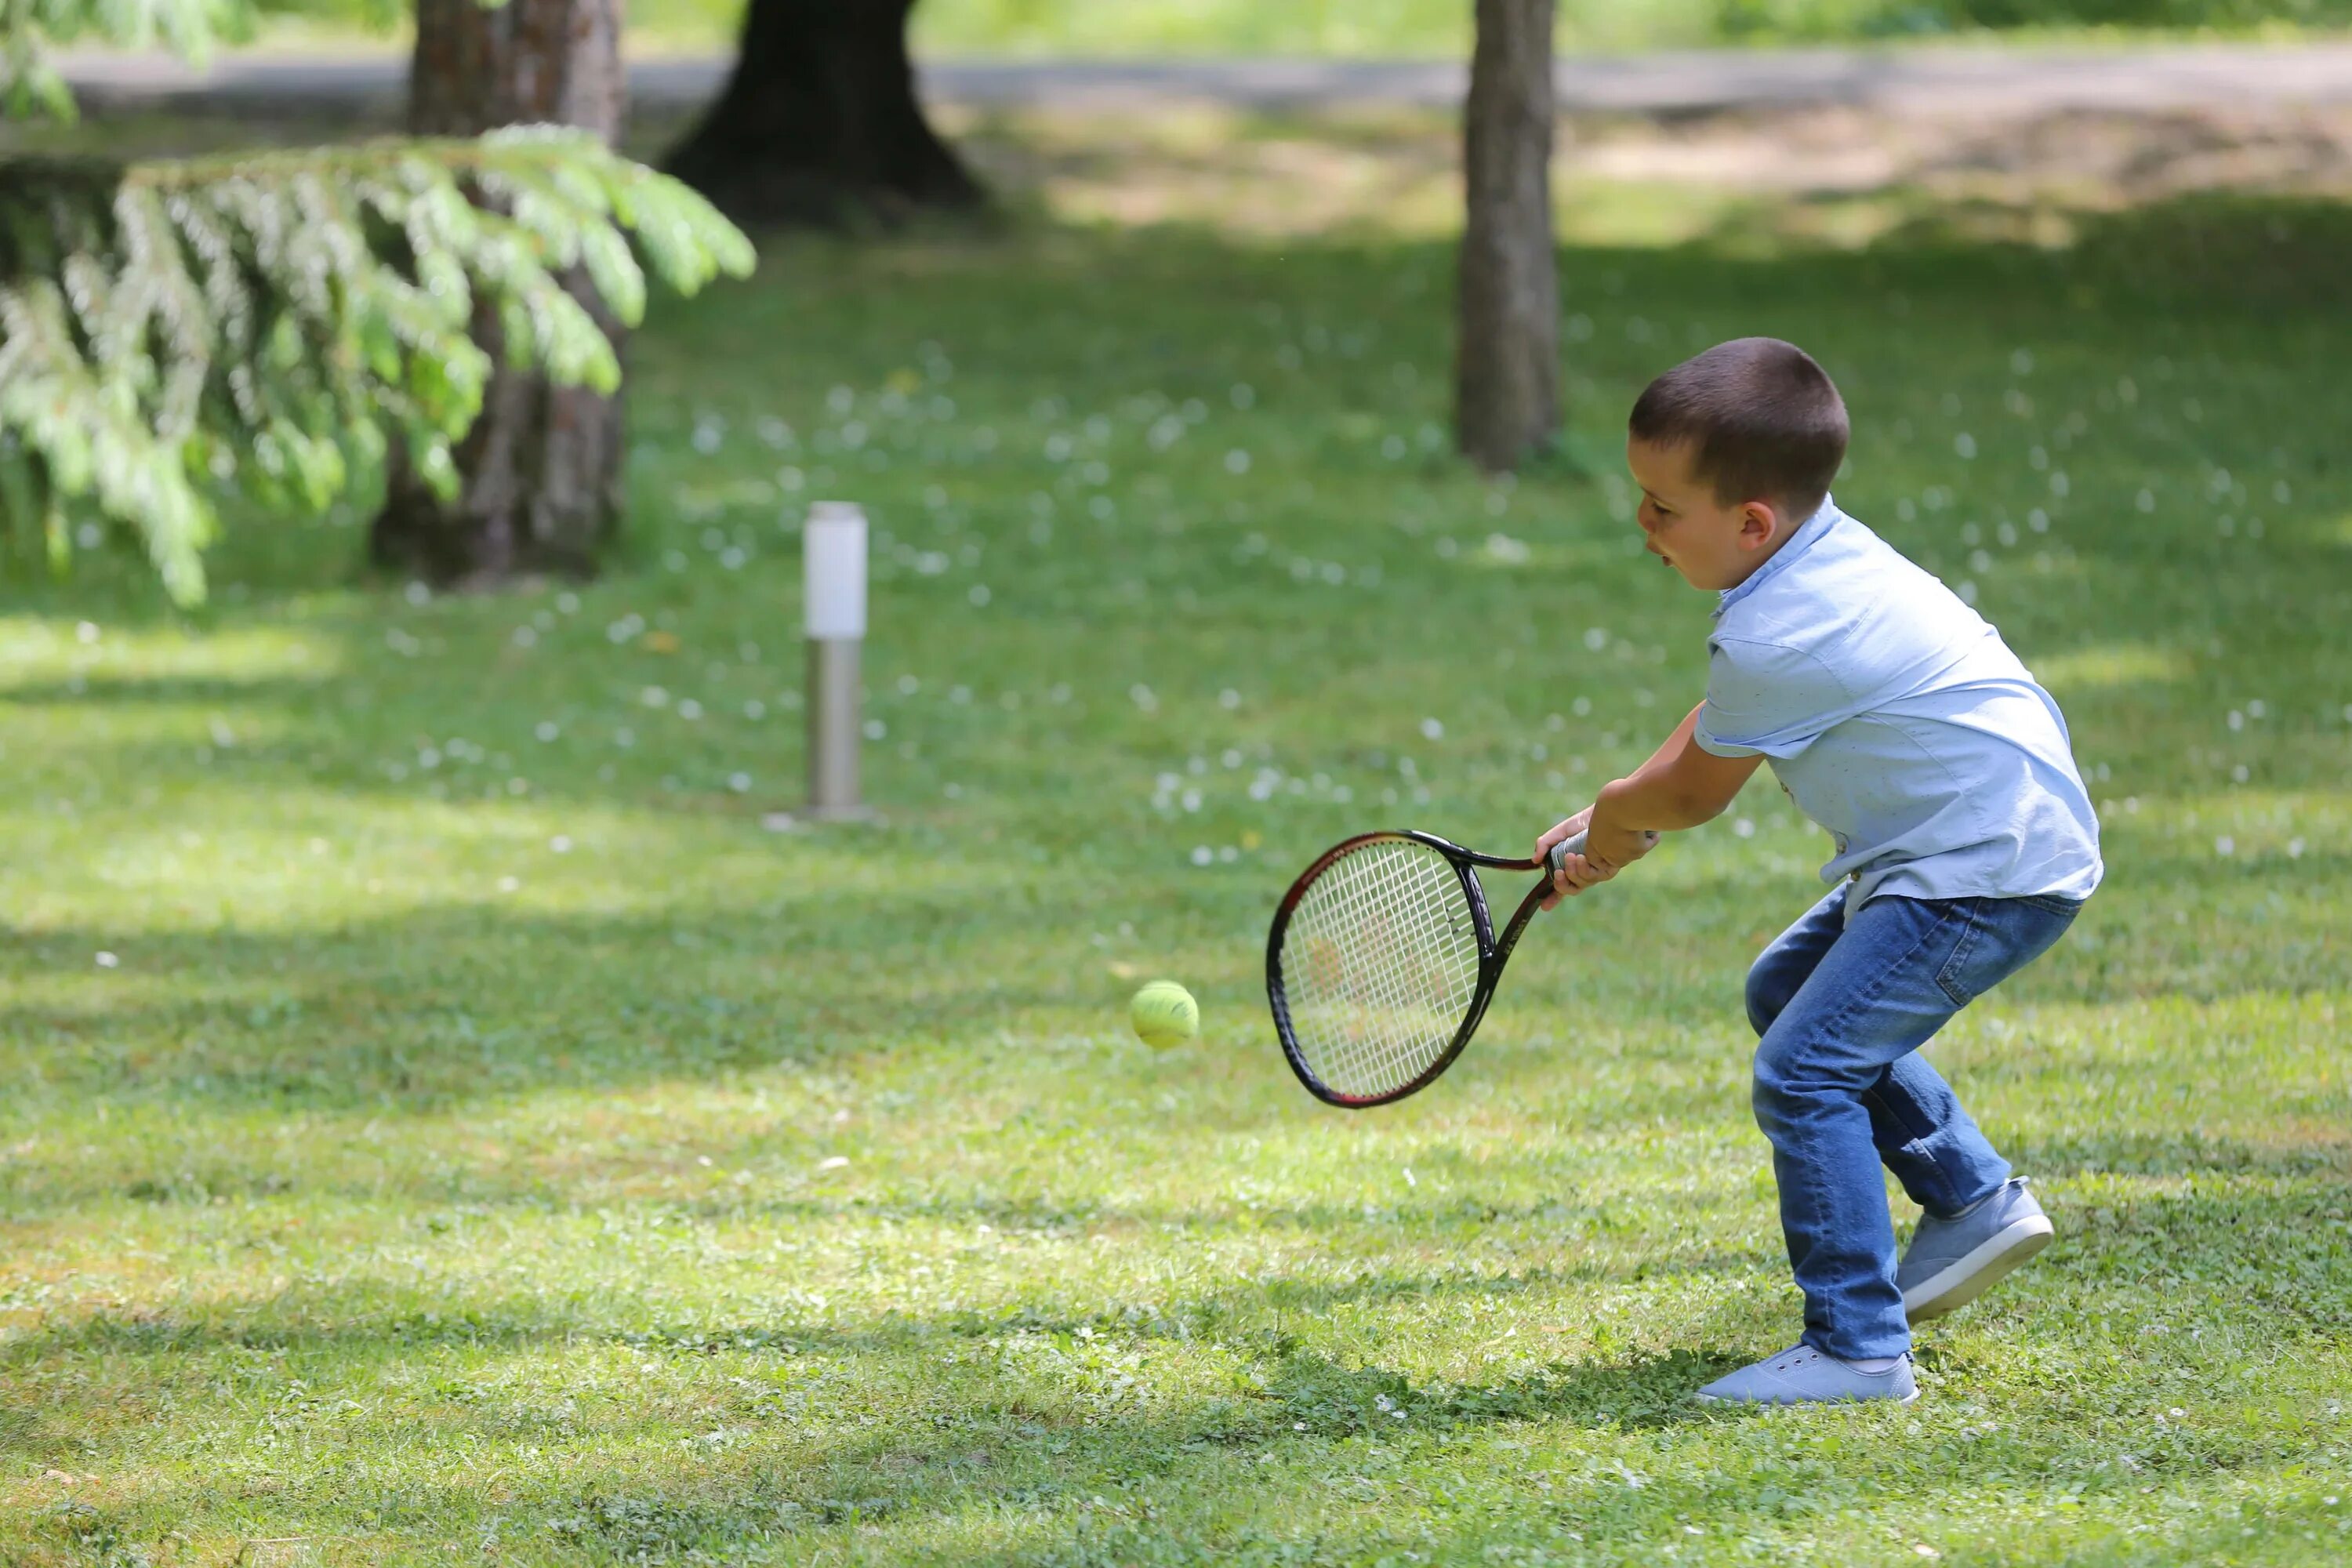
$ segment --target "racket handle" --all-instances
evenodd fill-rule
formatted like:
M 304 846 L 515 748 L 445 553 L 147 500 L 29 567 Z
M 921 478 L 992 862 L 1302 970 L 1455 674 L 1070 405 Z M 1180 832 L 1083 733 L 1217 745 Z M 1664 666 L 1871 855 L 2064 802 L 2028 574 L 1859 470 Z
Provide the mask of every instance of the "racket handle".
M 1581 854 L 1588 837 L 1584 831 L 1580 830 L 1567 838 L 1554 845 L 1546 856 L 1546 866 L 1552 877 L 1557 878 L 1564 868 L 1565 858 L 1570 854 Z
M 1555 879 L 1563 868 L 1567 855 L 1583 853 L 1587 840 L 1587 834 L 1581 830 L 1553 846 L 1546 857 L 1546 868 Z M 1655 831 L 1644 832 L 1643 837 L 1654 846 L 1660 837 Z

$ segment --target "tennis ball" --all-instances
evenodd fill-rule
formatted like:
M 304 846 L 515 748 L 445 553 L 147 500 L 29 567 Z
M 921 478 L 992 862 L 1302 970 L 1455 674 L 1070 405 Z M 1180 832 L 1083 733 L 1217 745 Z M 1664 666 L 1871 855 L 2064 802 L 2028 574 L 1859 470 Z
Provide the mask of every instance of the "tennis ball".
M 1160 980 L 1149 984 L 1136 993 L 1130 1003 L 1130 1017 L 1138 1037 L 1154 1049 L 1167 1049 L 1190 1040 L 1198 1033 L 1199 1013 L 1197 1002 L 1184 987 L 1171 981 Z

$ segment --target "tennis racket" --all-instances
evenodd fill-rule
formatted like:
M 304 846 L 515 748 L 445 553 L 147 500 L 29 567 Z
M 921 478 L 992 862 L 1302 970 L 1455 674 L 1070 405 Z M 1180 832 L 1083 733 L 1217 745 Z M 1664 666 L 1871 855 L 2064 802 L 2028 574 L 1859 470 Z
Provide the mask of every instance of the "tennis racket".
M 1503 968 L 1568 855 L 1582 851 L 1583 832 L 1552 847 L 1545 862 L 1479 854 L 1427 832 L 1374 832 L 1348 839 L 1325 851 L 1287 889 L 1274 917 L 1267 946 L 1267 992 L 1271 1009 L 1288 1063 L 1307 1090 L 1335 1107 L 1363 1108 L 1394 1102 L 1429 1085 L 1454 1062 L 1481 1022 Z M 1545 872 L 1496 936 L 1476 868 Z

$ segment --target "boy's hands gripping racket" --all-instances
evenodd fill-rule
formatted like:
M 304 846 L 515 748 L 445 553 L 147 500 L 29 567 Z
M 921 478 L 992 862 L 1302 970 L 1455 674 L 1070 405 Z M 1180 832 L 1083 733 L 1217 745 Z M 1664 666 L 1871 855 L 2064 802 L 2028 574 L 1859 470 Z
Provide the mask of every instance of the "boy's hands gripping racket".
M 1533 914 L 1549 899 L 1567 856 L 1582 853 L 1586 835 L 1580 831 L 1552 846 L 1543 861 L 1485 856 L 1424 832 L 1381 832 L 1347 839 L 1321 855 L 1287 890 L 1274 918 L 1267 950 L 1267 990 L 1273 1016 L 1289 1064 L 1307 1090 L 1330 1104 L 1358 1109 L 1391 1102 L 1423 1089 L 1451 1065 L 1476 1029 L 1507 961 Z M 1525 897 L 1497 939 L 1475 868 L 1546 873 Z

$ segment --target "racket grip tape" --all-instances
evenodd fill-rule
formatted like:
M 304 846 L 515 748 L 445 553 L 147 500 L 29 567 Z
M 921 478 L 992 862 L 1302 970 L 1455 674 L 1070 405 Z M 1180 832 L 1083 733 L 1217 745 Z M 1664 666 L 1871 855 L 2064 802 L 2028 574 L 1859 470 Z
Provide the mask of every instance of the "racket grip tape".
M 1564 868 L 1565 858 L 1570 854 L 1581 854 L 1588 837 L 1584 831 L 1580 831 L 1554 845 L 1547 854 L 1546 866 L 1552 877 L 1557 878 Z
M 1552 847 L 1546 856 L 1545 866 L 1551 875 L 1556 878 L 1563 868 L 1567 855 L 1583 853 L 1587 840 L 1587 833 L 1580 831 Z M 1652 845 L 1657 842 L 1659 836 L 1655 831 L 1644 832 L 1643 837 Z

